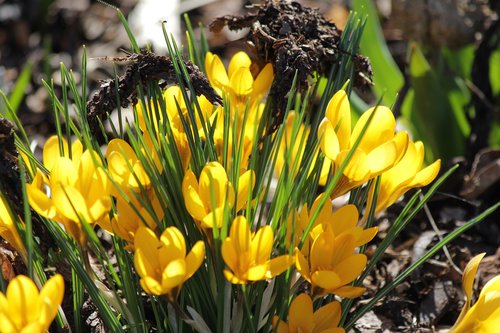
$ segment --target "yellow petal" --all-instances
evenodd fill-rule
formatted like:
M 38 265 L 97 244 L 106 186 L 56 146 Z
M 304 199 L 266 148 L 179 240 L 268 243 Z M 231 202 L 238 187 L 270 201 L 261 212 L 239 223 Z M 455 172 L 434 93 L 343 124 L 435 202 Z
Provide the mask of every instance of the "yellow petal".
M 342 284 L 347 284 L 351 282 L 359 276 L 364 269 L 366 265 L 367 261 L 367 257 L 363 254 L 354 254 L 341 261 L 339 264 L 335 265 L 334 269 L 338 274 L 341 280 Z
M 239 68 L 230 78 L 230 84 L 233 91 L 236 95 L 241 96 L 247 96 L 252 93 L 254 80 L 250 71 L 249 68 Z
M 273 242 L 273 232 L 270 226 L 266 225 L 266 226 L 260 228 L 254 236 L 250 246 L 250 256 L 255 262 L 259 264 L 263 263 L 268 260 L 271 254 Z
M 336 328 L 340 321 L 341 314 L 341 310 L 340 303 L 335 301 L 321 307 L 316 311 L 314 313 L 314 317 L 315 329 L 318 332 L 323 332 L 330 328 Z
M 38 188 L 32 184 L 26 184 L 27 194 L 28 192 L 28 197 L 30 205 L 36 212 L 45 217 L 49 219 L 54 219 L 57 213 L 57 211 L 50 198 L 43 192 Z
M 251 60 L 249 56 L 245 52 L 241 51 L 239 51 L 231 57 L 231 58 L 228 69 L 228 76 L 231 77 L 235 72 L 241 68 L 245 68 L 249 69 L 251 65 Z
M 73 186 L 77 182 L 78 178 L 78 173 L 72 161 L 68 158 L 64 157 L 60 157 L 55 161 L 51 172 L 50 179 L 51 187 L 62 184 L 63 185 L 69 185 Z
M 37 299 L 39 293 L 37 287 L 31 279 L 23 275 L 18 275 L 10 282 L 7 288 L 6 296 L 9 306 L 9 312 L 11 316 L 11 319 L 17 327 L 21 327 L 25 325 L 28 318 L 25 318 L 29 315 L 31 317 L 37 317 L 39 313 L 39 309 L 37 309 L 33 300 Z
M 295 298 L 291 304 L 289 311 L 288 319 L 288 323 L 289 327 L 292 332 L 312 332 L 315 327 L 313 311 L 313 304 L 311 298 L 307 294 L 303 293 Z
M 163 232 L 160 238 L 160 240 L 165 246 L 173 255 L 173 258 L 185 258 L 186 254 L 186 245 L 184 237 L 180 230 L 175 227 L 167 227 Z
M 294 257 L 290 255 L 281 255 L 270 260 L 268 264 L 269 269 L 266 275 L 266 278 L 271 278 L 280 274 L 289 268 L 294 262 Z
M 199 194 L 198 181 L 197 183 L 196 177 L 192 171 L 188 170 L 185 175 L 182 184 L 182 188 L 183 196 L 186 208 L 191 216 L 198 220 L 202 220 L 205 216 L 207 212 L 203 202 Z
M 221 248 L 221 252 L 223 259 L 226 264 L 232 271 L 237 272 L 239 266 L 239 255 L 235 249 L 233 240 L 229 238 L 226 238 L 222 243 Z
M 349 101 L 346 92 L 343 90 L 339 90 L 331 99 L 328 104 L 325 113 L 326 118 L 330 121 L 337 135 L 339 143 L 340 150 L 348 149 L 349 145 L 349 141 L 351 134 L 351 114 Z
M 243 174 L 239 177 L 238 184 L 238 191 L 237 198 L 236 211 L 243 209 L 248 199 L 249 193 L 251 193 L 255 183 L 255 174 L 253 170 L 248 170 Z
M 248 268 L 248 269 L 245 275 L 249 281 L 258 281 L 263 280 L 266 278 L 266 274 L 268 270 L 268 266 L 267 263 L 263 263 L 265 264 L 256 265 Z
M 142 254 L 137 260 L 141 260 L 145 262 L 145 264 L 139 263 L 144 267 L 145 275 L 151 275 L 156 270 L 160 269 L 160 265 L 158 257 L 158 249 L 162 247 L 162 243 L 158 240 L 155 233 L 150 229 L 141 225 L 137 231 L 136 230 L 134 241 L 134 246 L 136 249 L 135 257 L 140 249 Z M 134 256 L 134 261 L 136 260 Z
M 312 283 L 326 290 L 333 290 L 341 285 L 341 281 L 339 276 L 336 272 L 327 270 L 319 270 L 321 271 L 316 271 L 312 273 L 311 278 Z
M 393 166 L 396 161 L 397 155 L 397 149 L 396 145 L 393 141 L 389 141 L 377 147 L 371 151 L 367 156 L 367 162 L 371 172 L 371 178 L 379 174 Z
M 214 55 L 210 65 L 211 73 L 210 78 L 214 83 L 216 86 L 220 87 L 220 88 L 229 86 L 229 78 L 226 72 L 224 65 L 220 59 L 217 55 Z
M 335 239 L 333 233 L 329 232 L 323 232 L 315 239 L 312 245 L 310 253 L 310 257 L 311 267 L 313 271 L 318 267 L 330 267 L 330 258 L 333 254 L 332 252 L 334 247 Z
M 169 291 L 165 291 L 162 287 L 159 281 L 149 276 L 145 276 L 140 279 L 141 288 L 142 287 L 146 293 L 156 295 L 160 295 L 164 294 Z
M 330 224 L 335 235 L 340 235 L 343 231 L 347 230 L 356 226 L 358 221 L 359 217 L 358 211 L 355 205 L 348 204 L 334 211 L 330 220 Z
M 234 219 L 230 229 L 230 237 L 234 245 L 234 248 L 237 254 L 238 255 L 242 255 L 247 253 L 250 251 L 250 247 L 252 243 L 252 238 L 251 234 L 250 227 L 245 217 L 240 215 Z
M 395 119 L 390 109 L 384 106 L 379 106 L 371 108 L 361 115 L 353 130 L 350 140 L 350 146 L 353 146 L 363 129 L 372 113 L 375 112 L 375 113 L 358 147 L 364 151 L 369 152 L 384 143 L 392 139 L 394 136 L 396 125 Z
M 297 271 L 300 273 L 303 278 L 310 282 L 310 280 L 311 282 L 309 265 L 305 257 L 301 251 L 297 249 L 295 251 L 295 263 Z
M 366 290 L 366 288 L 360 287 L 347 286 L 343 286 L 334 290 L 334 293 L 338 296 L 346 298 L 355 298 L 361 296 Z
M 274 72 L 272 64 L 268 63 L 264 67 L 260 72 L 256 78 L 254 82 L 253 89 L 253 96 L 258 99 L 268 92 L 270 88 L 274 78 Z
M 467 298 L 467 304 L 470 306 L 472 296 L 472 292 L 474 280 L 480 263 L 482 259 L 485 255 L 485 253 L 480 253 L 471 259 L 464 269 L 462 280 L 462 287 L 465 294 Z
M 55 162 L 61 155 L 61 151 L 59 147 L 59 143 L 61 143 L 63 148 L 63 156 L 68 156 L 68 146 L 67 141 L 63 138 L 59 139 L 58 136 L 54 135 L 47 139 L 44 146 L 43 151 L 43 163 L 46 168 L 51 171 L 53 167 Z
M 218 162 L 209 162 L 203 169 L 199 178 L 199 194 L 205 207 L 207 207 L 210 211 L 225 204 L 228 187 L 232 186 L 229 181 L 224 167 Z M 212 202 L 212 197 L 213 195 L 214 202 Z
M 170 289 L 176 287 L 180 285 L 184 282 L 184 278 L 186 274 L 186 266 L 185 259 L 178 259 L 169 263 L 165 268 L 162 273 L 162 282 L 161 284 L 163 289 Z
M 356 239 L 355 246 L 356 247 L 358 247 L 367 243 L 373 239 L 376 235 L 378 231 L 378 227 L 374 227 L 363 230 L 363 231 L 358 239 Z
M 88 209 L 85 200 L 79 191 L 72 187 L 68 186 L 57 186 L 52 188 L 53 194 L 53 203 L 56 208 L 58 212 L 66 218 L 75 222 L 79 222 L 81 218 L 85 220 L 89 223 L 96 222 L 90 220 Z
M 203 241 L 198 241 L 191 249 L 189 253 L 186 258 L 186 271 L 185 280 L 189 279 L 192 275 L 196 272 L 203 262 L 205 258 L 205 245 Z
M 441 160 L 438 160 L 433 163 L 425 168 L 419 171 L 408 185 L 408 186 L 415 187 L 422 187 L 427 185 L 434 180 L 437 176 L 439 172 L 441 164 Z
M 321 123 L 318 130 L 318 136 L 321 150 L 329 160 L 336 160 L 338 154 L 340 150 L 340 145 L 339 140 L 333 126 L 334 125 L 325 118 Z

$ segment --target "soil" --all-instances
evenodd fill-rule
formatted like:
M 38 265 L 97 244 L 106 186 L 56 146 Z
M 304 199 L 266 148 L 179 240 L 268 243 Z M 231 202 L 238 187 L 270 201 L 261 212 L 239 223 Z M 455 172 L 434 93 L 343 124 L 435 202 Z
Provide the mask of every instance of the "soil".
M 89 0 L 63 1 L 28 1 L 0 0 L 0 88 L 9 95 L 25 64 L 29 62 L 33 63 L 33 73 L 18 113 L 31 139 L 42 143 L 55 130 L 51 104 L 41 82 L 53 80 L 56 87 L 60 84 L 60 60 L 77 75 L 84 43 L 90 57 L 88 67 L 89 91 L 93 94 L 100 91 L 89 103 L 90 114 L 95 114 L 95 106 L 107 101 L 106 112 L 116 105 L 116 100 L 107 99 L 104 89 L 111 89 L 113 68 L 111 62 L 93 59 L 92 56 L 108 57 L 125 56 L 127 62 L 118 62 L 118 69 L 126 86 L 151 77 L 130 78 L 126 74 L 131 67 L 152 64 L 146 59 L 164 62 L 169 58 L 147 54 L 132 56 L 124 55 L 119 49 L 128 49 L 127 37 L 113 8 Z M 433 332 L 449 328 L 457 318 L 464 299 L 461 287 L 461 271 L 473 255 L 483 252 L 487 253 L 480 266 L 476 283 L 479 288 L 500 271 L 500 213 L 498 212 L 464 234 L 426 263 L 358 322 L 353 331 L 360 332 Z M 389 282 L 439 240 L 439 236 L 448 233 L 499 200 L 499 152 L 476 145 L 466 158 L 459 157 L 444 164 L 443 171 L 458 161 L 460 168 L 447 181 L 429 204 L 429 214 L 422 212 L 397 239 L 384 256 L 374 273 L 364 281 L 369 291 L 366 297 L 358 302 L 358 306 L 377 290 Z M 283 47 L 293 50 L 297 42 L 296 25 L 292 19 L 285 31 L 280 31 L 269 22 L 267 35 L 258 35 L 255 25 L 259 17 L 273 9 L 271 1 L 258 8 L 257 13 L 249 16 L 243 2 L 220 1 L 193 9 L 189 13 L 195 27 L 198 21 L 208 24 L 225 12 L 222 8 L 233 8 L 232 16 L 225 16 L 216 22 L 214 27 L 249 27 L 250 38 L 256 49 L 254 57 L 274 60 L 276 72 L 289 73 L 291 69 L 297 69 L 306 76 L 312 71 L 323 73 L 331 52 L 340 52 L 336 47 L 340 31 L 333 25 L 326 25 L 332 45 L 319 45 L 315 39 L 309 45 L 318 52 L 312 59 L 328 59 L 324 62 L 303 62 L 300 55 L 303 49 L 291 54 L 280 53 Z M 0 183 L 11 196 L 10 201 L 18 202 L 20 198 L 15 176 L 17 155 L 13 149 L 9 125 L 2 120 L 0 124 Z M 237 49 L 245 49 L 245 33 L 237 35 L 224 28 L 220 33 L 208 33 L 210 45 L 227 59 Z M 13 249 L 1 242 L 0 247 L 0 262 L 5 279 L 25 271 Z M 387 17 L 384 21 L 384 33 L 401 68 L 405 66 L 401 52 L 406 44 L 401 33 Z M 348 11 L 342 1 L 313 1 L 313 5 L 321 8 L 321 13 L 337 19 L 341 28 Z M 373 244 L 367 250 L 368 255 L 373 250 L 405 203 L 403 199 L 377 218 L 380 232 Z M 102 324 L 92 304 L 86 304 L 83 311 L 86 332 L 103 332 Z M 136 0 L 120 1 L 120 8 L 126 17 L 134 7 Z M 130 89 L 125 89 L 121 102 L 128 104 L 134 97 Z M 276 96 L 286 97 L 287 91 L 284 85 L 273 88 Z M 212 93 L 200 79 L 200 91 L 209 97 Z M 293 37 L 275 46 L 276 39 L 292 33 Z M 49 250 L 51 241 L 47 240 L 46 254 Z M 69 269 L 65 277 L 70 285 Z M 477 132 L 479 136 L 482 126 L 478 123 Z M 274 116 L 280 121 L 281 113 Z

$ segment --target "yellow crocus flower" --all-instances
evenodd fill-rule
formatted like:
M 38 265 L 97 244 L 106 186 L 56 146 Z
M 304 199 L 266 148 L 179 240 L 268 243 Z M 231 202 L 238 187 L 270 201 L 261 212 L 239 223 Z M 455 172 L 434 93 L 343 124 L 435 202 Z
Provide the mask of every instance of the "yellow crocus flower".
M 8 285 L 5 295 L 0 292 L 0 333 L 22 333 L 26 332 L 35 333 L 46 333 L 52 322 L 56 316 L 64 294 L 64 281 L 61 275 L 57 274 L 48 280 L 40 292 L 33 281 L 29 278 L 23 275 L 16 276 Z
M 303 292 L 295 298 L 290 305 L 288 317 L 288 324 L 282 321 L 278 321 L 278 317 L 276 315 L 273 319 L 273 326 L 277 328 L 277 333 L 345 333 L 344 329 L 338 327 L 341 317 L 341 307 L 339 302 L 335 301 L 323 306 L 314 312 L 313 311 L 313 303 L 311 297 Z
M 485 253 L 481 253 L 470 260 L 463 273 L 462 282 L 463 290 L 466 296 L 466 302 L 457 321 L 450 331 L 450 333 L 485 333 L 496 332 L 500 326 L 500 275 L 496 276 L 486 283 L 481 291 L 478 299 L 475 304 L 471 306 L 472 298 L 472 292 L 474 279 L 479 265 Z
M 184 237 L 180 231 L 174 227 L 166 228 L 159 239 L 153 231 L 146 227 L 140 227 L 136 233 L 134 245 L 135 247 L 134 262 L 136 270 L 141 279 L 140 284 L 146 293 L 154 295 L 166 295 L 171 301 L 175 300 L 182 286 L 198 269 L 202 263 L 205 257 L 205 244 L 201 241 L 196 242 L 189 253 L 186 256 L 186 245 Z
M 225 92 L 230 99 L 232 108 L 242 111 L 250 99 L 250 104 L 258 103 L 263 96 L 267 93 L 271 86 L 274 76 L 274 71 L 271 63 L 264 66 L 255 79 L 252 75 L 250 68 L 252 64 L 251 60 L 245 52 L 239 51 L 231 58 L 227 72 L 222 62 L 218 56 L 210 52 L 207 53 L 205 59 L 205 66 L 208 78 L 213 87 L 219 92 Z
M 225 168 L 218 162 L 209 162 L 203 169 L 198 180 L 193 172 L 189 169 L 185 174 L 182 185 L 182 190 L 185 203 L 187 210 L 192 217 L 199 222 L 203 228 L 210 228 L 214 227 L 214 222 L 219 229 L 222 225 L 224 210 L 226 205 L 231 209 L 235 204 L 235 193 L 233 185 L 229 180 Z M 238 182 L 237 200 L 235 208 L 237 212 L 242 209 L 246 203 L 249 194 L 252 190 L 255 183 L 254 171 L 250 170 L 240 176 Z M 214 200 L 212 202 L 212 193 Z
M 106 174 L 101 165 L 96 165 L 94 161 L 100 164 L 100 157 L 91 150 L 87 150 L 82 153 L 82 146 L 78 141 L 73 144 L 71 160 L 68 156 L 66 148 L 63 156 L 60 156 L 57 136 L 52 136 L 44 145 L 43 160 L 44 164 L 50 172 L 50 175 L 44 175 L 39 169 L 32 183 L 27 185 L 28 198 L 31 206 L 39 214 L 49 219 L 62 223 L 69 234 L 82 245 L 85 243 L 85 236 L 80 222 L 84 220 L 91 224 L 96 223 L 106 218 L 111 208 L 110 185 Z M 68 146 L 63 139 L 63 148 Z
M 327 200 L 320 211 L 310 230 L 309 237 L 306 238 L 301 251 L 307 257 L 310 250 L 311 243 L 321 232 L 328 231 L 335 235 L 339 236 L 346 232 L 351 233 L 354 237 L 354 247 L 358 247 L 367 243 L 373 239 L 378 231 L 377 227 L 365 229 L 357 225 L 359 220 L 359 214 L 356 206 L 351 204 L 335 209 L 331 200 Z M 324 198 L 325 193 L 321 193 L 315 200 L 310 209 L 303 207 L 300 212 L 294 229 L 295 237 L 294 245 L 298 245 L 300 239 L 310 223 L 313 213 L 318 209 L 320 201 Z M 291 224 L 287 231 L 291 233 Z
M 0 236 L 8 242 L 12 246 L 13 246 L 23 259 L 26 263 L 27 253 L 23 242 L 21 239 L 16 227 L 14 219 L 8 206 L 3 194 L 0 194 Z
M 297 249 L 295 252 L 296 260 L 296 267 L 302 277 L 312 284 L 312 291 L 313 295 L 321 295 L 327 292 L 343 297 L 351 298 L 360 296 L 366 289 L 361 287 L 346 286 L 360 275 L 366 265 L 367 259 L 364 254 L 360 254 L 355 252 L 356 244 L 359 238 L 359 229 L 351 228 L 338 235 L 327 229 L 317 234 L 312 242 L 309 253 L 304 254 Z
M 250 226 L 244 216 L 237 216 L 233 221 L 231 226 L 229 236 L 222 242 L 222 256 L 226 264 L 230 268 L 224 270 L 224 274 L 227 280 L 233 284 L 245 284 L 249 281 L 257 281 L 271 278 L 280 274 L 287 269 L 293 264 L 293 256 L 287 255 L 283 255 L 270 259 L 271 253 L 273 248 L 274 234 L 272 228 L 268 226 L 261 227 L 254 235 L 250 230 Z
M 332 163 L 334 173 L 341 166 L 360 135 L 370 116 L 375 113 L 360 142 L 343 172 L 340 180 L 331 196 L 337 197 L 379 175 L 390 168 L 399 161 L 406 149 L 408 142 L 408 134 L 404 132 L 395 133 L 396 121 L 390 109 L 383 106 L 373 107 L 363 113 L 351 132 L 351 124 L 350 105 L 345 91 L 339 90 L 332 98 L 329 103 L 323 120 L 318 130 L 318 135 L 321 150 Z

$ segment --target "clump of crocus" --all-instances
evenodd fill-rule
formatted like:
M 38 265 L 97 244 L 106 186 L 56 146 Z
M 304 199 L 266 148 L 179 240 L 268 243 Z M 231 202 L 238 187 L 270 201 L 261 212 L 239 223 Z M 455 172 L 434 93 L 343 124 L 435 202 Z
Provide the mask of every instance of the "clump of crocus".
M 222 256 L 229 269 L 224 270 L 224 275 L 228 281 L 234 284 L 245 284 L 250 281 L 258 281 L 268 279 L 280 274 L 287 269 L 293 264 L 293 256 L 287 255 L 283 255 L 270 259 L 271 253 L 273 249 L 274 235 L 272 228 L 268 226 L 261 227 L 256 233 L 252 233 L 249 224 L 244 216 L 237 216 L 233 221 L 231 226 L 229 236 L 222 242 Z
M 185 203 L 188 213 L 204 228 L 212 228 L 215 226 L 219 228 L 222 226 L 225 207 L 233 208 L 237 211 L 241 210 L 245 205 L 255 183 L 255 176 L 252 170 L 247 171 L 238 178 L 237 196 L 235 200 L 235 191 L 233 185 L 229 180 L 225 168 L 218 162 L 208 162 L 202 170 L 198 181 L 193 171 L 189 170 L 185 174 L 182 185 L 182 190 Z
M 22 241 L 15 224 L 15 221 L 7 204 L 3 195 L 0 193 L 0 236 L 7 241 L 10 245 L 14 247 L 24 260 L 26 261 L 27 257 L 27 253 L 23 241 Z
M 29 278 L 23 275 L 16 276 L 8 285 L 5 295 L 0 292 L 0 332 L 5 333 L 22 333 L 26 332 L 35 333 L 43 333 L 47 332 L 58 311 L 59 306 L 61 305 L 64 293 L 64 281 L 61 275 L 57 274 L 48 280 L 40 292 L 33 281 Z
M 351 133 L 351 122 L 350 105 L 345 90 L 339 90 L 332 98 L 328 104 L 324 118 L 318 130 L 318 137 L 321 149 L 327 158 L 332 161 L 332 169 L 333 173 L 337 172 L 356 143 L 369 119 L 373 116 L 351 158 L 347 164 L 337 185 L 331 196 L 335 197 L 363 184 L 369 180 L 381 174 L 390 168 L 401 159 L 408 143 L 408 135 L 405 131 L 396 133 L 396 121 L 390 109 L 383 106 L 373 107 L 363 113 Z
M 481 253 L 470 260 L 465 269 L 462 278 L 462 284 L 463 290 L 466 296 L 466 302 L 457 321 L 450 331 L 450 333 L 466 333 L 470 332 L 479 333 L 483 333 L 496 332 L 500 326 L 500 275 L 496 276 L 486 283 L 480 293 L 479 297 L 474 305 L 472 305 L 472 292 L 474 280 L 479 264 L 486 253 Z
M 201 241 L 196 242 L 186 256 L 186 245 L 184 237 L 180 231 L 175 227 L 169 227 L 164 230 L 159 239 L 155 233 L 150 229 L 146 227 L 140 227 L 136 233 L 134 245 L 135 249 L 134 260 L 135 267 L 137 272 L 140 277 L 140 284 L 146 293 L 154 295 L 166 295 L 170 301 L 175 301 L 182 286 L 198 269 L 202 263 L 205 257 L 205 244 Z
M 344 329 L 338 327 L 341 317 L 341 307 L 339 302 L 335 301 L 321 307 L 317 310 L 313 312 L 313 303 L 311 297 L 303 292 L 295 298 L 290 305 L 287 322 L 279 320 L 276 315 L 273 319 L 273 326 L 277 328 L 277 333 L 345 333 Z
M 93 224 L 107 218 L 111 207 L 110 184 L 102 165 L 102 161 L 97 153 L 89 149 L 83 151 L 82 144 L 78 141 L 74 142 L 69 152 L 65 139 L 52 136 L 45 144 L 43 152 L 43 164 L 51 174 L 45 175 L 41 170 L 37 170 L 35 178 L 31 184 L 27 184 L 28 197 L 31 207 L 38 213 L 47 218 L 61 223 L 69 234 L 82 245 L 86 242 L 86 238 L 81 225 L 82 221 Z

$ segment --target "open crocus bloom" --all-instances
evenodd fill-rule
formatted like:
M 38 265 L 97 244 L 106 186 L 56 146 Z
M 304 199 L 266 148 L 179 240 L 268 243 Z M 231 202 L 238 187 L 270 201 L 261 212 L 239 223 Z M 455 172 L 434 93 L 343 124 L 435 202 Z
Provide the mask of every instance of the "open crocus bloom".
M 3 332 L 15 333 L 19 332 L 42 333 L 46 333 L 57 314 L 58 309 L 62 302 L 64 293 L 64 281 L 61 275 L 57 274 L 48 280 L 40 292 L 33 281 L 29 278 L 23 275 L 16 276 L 9 284 L 5 295 L 0 292 L 0 331 Z
M 475 304 L 471 306 L 473 283 L 479 264 L 485 253 L 481 253 L 473 258 L 467 265 L 464 271 L 462 281 L 462 286 L 467 299 L 461 313 L 454 326 L 451 328 L 450 333 L 487 333 L 499 331 L 500 323 L 500 275 L 495 276 L 494 278 L 487 282 L 481 291 L 478 299 Z
M 344 329 L 338 327 L 341 317 L 341 308 L 340 303 L 335 301 L 323 306 L 314 312 L 313 311 L 313 303 L 311 297 L 303 292 L 295 298 L 290 305 L 288 317 L 288 322 L 278 321 L 277 315 L 273 319 L 273 326 L 277 328 L 277 333 L 345 333 Z
M 141 278 L 140 283 L 146 293 L 154 295 L 167 295 L 171 301 L 175 300 L 184 282 L 190 278 L 198 269 L 201 265 L 205 257 L 205 246 L 202 240 L 195 243 L 190 252 L 186 256 L 186 245 L 184 237 L 180 231 L 174 227 L 165 228 L 159 240 L 153 231 L 146 227 L 140 227 L 135 235 L 135 240 L 134 244 L 135 248 L 134 262 L 137 272 Z
M 367 243 L 373 239 L 378 231 L 377 227 L 365 229 L 357 225 L 359 218 L 359 214 L 355 205 L 349 204 L 334 210 L 333 205 L 331 200 L 326 200 L 316 219 L 310 228 L 309 237 L 305 238 L 301 251 L 306 257 L 309 255 L 311 243 L 321 233 L 327 230 L 338 236 L 345 232 L 350 232 L 355 238 L 354 246 L 358 247 Z M 311 222 L 312 216 L 317 209 L 325 193 L 321 193 L 315 200 L 310 209 L 306 207 L 302 207 L 294 229 L 294 245 L 298 245 L 300 239 Z M 292 232 L 292 224 L 287 229 L 288 234 Z
M 263 96 L 267 93 L 272 83 L 274 76 L 273 66 L 267 63 L 254 80 L 250 68 L 252 64 L 251 60 L 245 52 L 240 51 L 233 56 L 230 61 L 229 67 L 227 72 L 222 62 L 218 56 L 208 52 L 205 59 L 205 66 L 208 78 L 213 87 L 220 93 L 224 92 L 228 95 L 232 108 L 242 111 L 245 107 L 248 101 L 252 104 L 258 103 Z
M 337 197 L 379 175 L 393 166 L 402 156 L 406 149 L 408 142 L 408 134 L 404 132 L 395 133 L 396 121 L 390 109 L 383 106 L 379 106 L 371 108 L 362 114 L 351 133 L 351 122 L 350 105 L 345 91 L 339 90 L 332 98 L 329 103 L 323 120 L 318 130 L 318 136 L 321 149 L 327 158 L 332 161 L 334 174 L 346 159 L 349 153 L 360 136 L 369 119 L 373 117 L 351 158 L 343 171 L 341 178 L 331 196 Z
M 182 186 L 182 190 L 187 210 L 192 217 L 201 223 L 202 228 L 212 228 L 215 226 L 219 228 L 222 226 L 224 210 L 226 206 L 231 209 L 235 203 L 235 191 L 233 185 L 229 180 L 225 168 L 218 162 L 210 162 L 203 168 L 198 181 L 195 175 L 191 170 L 187 171 L 183 180 Z M 247 202 L 248 196 L 252 191 L 255 181 L 254 171 L 250 170 L 238 177 L 238 185 L 236 203 L 236 211 L 241 210 Z
M 312 295 L 322 295 L 326 292 L 335 294 L 342 297 L 352 298 L 360 296 L 366 289 L 361 287 L 347 286 L 351 282 L 359 276 L 365 267 L 367 262 L 367 257 L 363 254 L 356 253 L 355 249 L 358 236 L 356 229 L 352 228 L 336 236 L 331 230 L 325 230 L 317 234 L 311 245 L 309 253 L 305 255 L 300 251 L 297 248 L 295 252 L 296 258 L 296 267 L 298 271 L 304 279 L 312 284 Z
M 271 278 L 280 274 L 287 269 L 293 264 L 293 257 L 288 255 L 283 255 L 270 259 L 271 253 L 273 248 L 274 234 L 270 226 L 265 226 L 261 228 L 254 234 L 251 232 L 249 224 L 244 216 L 237 216 L 232 223 L 229 236 L 222 242 L 222 256 L 229 269 L 224 270 L 224 274 L 227 280 L 234 284 L 244 284 L 250 281 L 257 281 Z
M 69 156 L 66 142 L 62 140 L 63 156 L 60 156 L 58 138 L 54 136 L 48 139 L 44 147 L 43 158 L 44 165 L 51 172 L 47 177 L 39 169 L 32 184 L 27 184 L 28 197 L 31 207 L 41 215 L 61 223 L 69 234 L 82 245 L 86 242 L 81 224 L 82 220 L 92 224 L 106 218 L 111 208 L 110 183 L 102 166 L 99 155 L 90 149 L 83 152 L 81 143 L 77 141 L 73 144 L 71 151 L 71 159 Z M 47 186 L 51 191 L 46 191 Z

